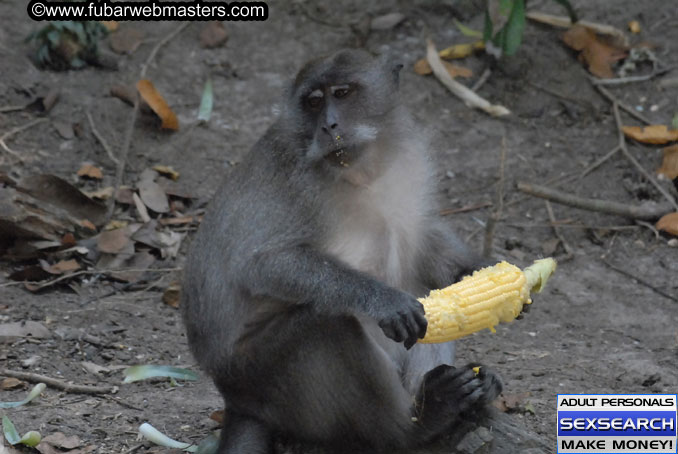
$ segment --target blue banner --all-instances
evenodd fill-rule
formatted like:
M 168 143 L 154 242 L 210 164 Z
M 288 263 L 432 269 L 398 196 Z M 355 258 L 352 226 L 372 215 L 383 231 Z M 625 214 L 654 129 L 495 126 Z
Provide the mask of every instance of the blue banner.
M 558 436 L 651 436 L 656 437 L 676 435 L 676 411 L 616 411 L 612 410 L 604 411 L 560 411 L 558 413 Z

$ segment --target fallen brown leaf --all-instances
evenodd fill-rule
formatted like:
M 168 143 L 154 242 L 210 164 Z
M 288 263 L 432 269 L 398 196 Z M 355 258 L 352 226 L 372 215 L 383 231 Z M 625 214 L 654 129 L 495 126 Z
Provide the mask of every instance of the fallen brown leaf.
M 70 260 L 63 260 L 56 263 L 52 265 L 44 266 L 43 267 L 48 273 L 58 275 L 64 274 L 75 271 L 81 268 L 79 264 L 74 258 Z
M 143 33 L 139 30 L 135 28 L 123 28 L 125 29 L 120 29 L 114 32 L 110 35 L 110 46 L 113 51 L 119 54 L 132 54 L 139 46 L 143 39 Z
M 673 145 L 668 147 L 663 148 L 663 159 L 661 167 L 657 171 L 657 173 L 662 174 L 668 178 L 672 180 L 678 177 L 678 145 Z
M 586 63 L 590 72 L 596 76 L 602 78 L 611 78 L 615 77 L 612 67 L 613 64 L 627 56 L 627 49 L 613 46 L 598 38 L 598 36 L 592 29 L 579 25 L 575 25 L 562 35 L 562 39 L 566 45 L 577 51 L 581 52 L 579 56 L 580 60 Z
M 622 128 L 625 135 L 630 138 L 643 143 L 656 144 L 664 144 L 669 142 L 678 140 L 678 129 L 671 129 L 670 131 L 666 125 L 651 125 L 646 127 L 630 126 L 625 126 Z
M 42 442 L 48 443 L 54 446 L 62 449 L 69 450 L 82 446 L 82 441 L 75 435 L 67 436 L 60 432 L 55 432 L 51 434 L 46 436 L 42 440 Z
M 450 59 L 458 59 L 465 58 L 470 55 L 474 52 L 484 50 L 485 46 L 484 41 L 480 40 L 472 43 L 466 43 L 454 45 L 439 51 L 439 56 L 443 59 L 449 60 Z
M 628 27 L 632 34 L 637 34 L 641 32 L 641 29 L 639 21 L 635 20 L 633 20 L 628 23 Z
M 124 250 L 131 240 L 131 232 L 127 227 L 113 230 L 101 232 L 98 237 L 97 245 L 100 251 L 105 253 L 116 254 Z
M 101 169 L 91 164 L 83 164 L 76 174 L 80 177 L 86 177 L 99 180 L 103 179 L 103 174 Z
M 674 212 L 665 215 L 661 218 L 657 222 L 655 227 L 659 230 L 661 230 L 678 237 L 678 212 Z
M 181 287 L 179 282 L 176 281 L 169 284 L 169 286 L 165 290 L 162 297 L 162 301 L 166 304 L 174 308 L 178 308 L 180 303 L 180 291 Z
M 109 187 L 102 188 L 94 191 L 82 191 L 89 197 L 95 199 L 106 200 L 110 198 L 113 194 L 114 188 L 109 186 Z
M 28 321 L 0 324 L 0 343 L 5 342 L 11 342 L 14 338 L 21 337 L 27 337 L 29 336 L 36 339 L 49 338 L 52 336 L 51 332 L 43 325 L 37 322 L 28 320 Z
M 25 387 L 26 384 L 20 380 L 17 379 L 12 377 L 10 377 L 3 379 L 0 383 L 0 389 L 7 390 L 8 390 Z
M 142 97 L 159 117 L 162 121 L 161 127 L 164 129 L 179 130 L 179 124 L 178 119 L 165 100 L 153 85 L 151 81 L 146 79 L 143 79 L 137 82 L 137 89 Z
M 228 34 L 225 29 L 223 23 L 219 21 L 209 21 L 200 32 L 200 43 L 203 48 L 214 48 L 223 46 L 228 41 Z
M 225 414 L 224 410 L 215 410 L 210 414 L 209 418 L 213 420 L 223 426 L 225 415 Z
M 177 181 L 179 178 L 180 174 L 174 169 L 170 166 L 160 165 L 155 165 L 152 169 L 159 173 L 161 175 L 169 178 L 173 180 L 173 181 Z
M 160 219 L 159 222 L 162 226 L 181 225 L 190 224 L 194 222 L 194 216 L 181 216 L 183 217 L 166 218 Z
M 443 64 L 452 78 L 459 77 L 470 78 L 473 74 L 472 70 L 463 66 L 455 65 L 447 61 L 443 61 Z M 415 63 L 414 70 L 417 74 L 422 75 L 428 75 L 432 74 L 432 70 L 426 59 L 421 59 Z
M 145 169 L 140 176 L 138 185 L 139 195 L 145 206 L 158 213 L 165 213 L 169 212 L 169 205 L 166 193 L 161 186 L 157 183 L 155 181 L 157 174 L 153 169 Z
M 90 221 L 86 219 L 84 219 L 80 221 L 80 225 L 84 228 L 91 231 L 95 232 L 97 229 L 95 225 Z

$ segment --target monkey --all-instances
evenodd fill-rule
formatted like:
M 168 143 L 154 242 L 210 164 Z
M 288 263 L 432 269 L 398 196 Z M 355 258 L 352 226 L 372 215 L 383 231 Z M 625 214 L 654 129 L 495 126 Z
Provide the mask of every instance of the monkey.
M 491 402 L 503 389 L 500 377 L 484 365 L 476 375 L 472 365 L 454 368 L 454 342 L 434 345 L 416 343 L 426 334 L 425 310 L 416 297 L 446 286 L 483 264 L 481 260 L 438 215 L 427 139 L 399 99 L 399 73 L 403 65 L 388 56 L 375 56 L 363 50 L 344 50 L 306 63 L 286 88 L 276 120 L 230 174 L 215 195 L 192 244 L 185 265 L 181 305 L 189 346 L 200 367 L 211 377 L 223 397 L 228 415 L 220 438 L 220 454 L 270 454 L 278 435 L 354 453 L 361 449 L 383 452 L 420 446 L 450 431 L 466 414 Z

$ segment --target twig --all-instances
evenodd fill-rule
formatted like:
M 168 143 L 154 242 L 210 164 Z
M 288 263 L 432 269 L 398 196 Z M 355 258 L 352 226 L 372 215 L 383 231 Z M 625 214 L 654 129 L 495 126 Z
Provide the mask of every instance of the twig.
M 129 122 L 123 145 L 120 151 L 120 155 L 118 159 L 114 189 L 114 194 L 117 194 L 122 183 L 135 125 L 139 110 L 140 104 L 138 95 L 135 99 L 133 110 Z M 156 55 L 161 48 L 188 26 L 191 22 L 184 22 L 178 27 L 155 45 L 142 67 L 140 74 L 141 79 L 145 78 L 147 71 Z M 107 213 L 106 217 L 109 221 L 112 216 L 115 206 L 115 197 L 111 197 L 108 202 Z
M 651 121 L 631 107 L 617 99 L 608 89 L 603 86 L 599 84 L 594 83 L 595 88 L 613 104 L 617 102 L 620 107 L 630 115 L 648 125 L 652 124 Z
M 469 107 L 480 109 L 493 116 L 503 116 L 511 113 L 508 109 L 500 105 L 494 105 L 489 102 L 467 87 L 456 81 L 451 77 L 443 65 L 439 55 L 431 39 L 427 40 L 427 60 L 434 74 L 442 84 L 446 86 L 451 92 L 464 101 L 465 104 Z
M 109 269 L 101 270 L 97 269 L 87 270 L 82 270 L 60 276 L 60 277 L 47 281 L 39 283 L 33 290 L 39 290 L 50 286 L 64 280 L 82 275 L 93 275 L 98 274 L 107 275 L 116 273 L 131 272 L 172 272 L 181 271 L 183 268 L 147 268 L 145 269 L 119 269 L 115 270 Z M 15 282 L 9 282 L 0 284 L 0 288 L 25 284 L 30 281 L 17 281 Z
M 4 133 L 0 137 L 0 145 L 5 151 L 21 160 L 22 158 L 21 154 L 15 151 L 10 149 L 7 145 L 5 141 L 12 136 L 43 122 L 48 120 L 45 118 L 41 118 L 32 121 L 28 123 L 21 126 L 16 127 Z
M 43 383 L 53 388 L 62 390 L 66 392 L 78 394 L 107 394 L 117 392 L 118 386 L 95 386 L 71 384 L 64 381 L 43 375 L 27 372 L 10 370 L 3 367 L 0 371 L 0 375 L 11 377 L 26 381 L 32 383 Z
M 656 77 L 666 73 L 674 69 L 674 67 L 668 67 L 664 68 L 658 69 L 649 74 L 644 75 L 640 76 L 631 76 L 607 79 L 603 79 L 591 77 L 592 82 L 596 85 L 621 85 L 631 83 L 648 81 Z
M 621 119 L 618 104 L 615 100 L 613 104 L 613 110 L 618 131 L 619 145 L 622 152 L 626 157 L 639 171 L 648 181 L 650 181 L 664 197 L 673 207 L 678 212 L 678 204 L 665 188 L 661 186 L 649 172 L 643 167 L 640 164 L 630 153 L 626 145 L 625 137 L 623 132 Z
M 675 302 L 678 302 L 678 298 L 675 297 L 663 291 L 641 278 L 623 269 L 616 266 L 604 259 L 601 259 L 603 263 L 613 270 L 619 273 L 635 280 L 639 283 L 647 287 L 656 293 L 662 296 Z
M 488 68 L 486 68 L 478 79 L 471 88 L 472 91 L 477 92 L 485 83 L 488 80 L 491 75 L 491 70 L 488 66 Z
M 564 94 L 550 88 L 541 85 L 531 81 L 527 81 L 527 83 L 537 89 L 560 99 L 578 104 L 583 105 L 589 108 L 593 108 L 590 102 L 585 100 L 578 99 Z
M 122 453 L 123 454 L 132 454 L 144 446 L 143 442 L 142 444 L 138 444 L 130 448 Z
M 98 140 L 106 152 L 108 156 L 115 164 L 119 164 L 119 160 L 115 156 L 110 146 L 105 139 L 97 129 L 94 122 L 90 112 L 87 110 L 86 114 L 93 134 Z
M 659 232 L 655 227 L 653 224 L 644 221 L 638 220 L 636 220 L 635 223 L 650 230 L 654 233 L 656 241 L 657 239 L 658 241 L 661 237 L 661 236 Z
M 23 110 L 27 107 L 24 105 L 21 106 L 6 106 L 0 107 L 0 113 L 5 113 Z
M 467 205 L 462 207 L 456 208 L 443 209 L 439 213 L 440 216 L 444 216 L 461 213 L 473 211 L 487 207 L 492 206 L 492 202 L 482 202 L 477 204 L 471 205 Z
M 107 395 L 102 397 L 117 404 L 123 407 L 139 411 L 143 411 L 143 409 L 139 407 L 135 406 L 124 401 L 122 399 Z
M 504 203 L 504 173 L 506 158 L 506 138 L 502 136 L 502 142 L 500 158 L 499 178 L 497 190 L 497 208 L 490 216 L 487 222 L 486 227 L 482 255 L 489 258 L 492 252 L 492 247 L 496 226 L 502 215 Z
M 552 225 L 552 229 L 554 233 L 558 239 L 562 244 L 564 249 L 565 249 L 566 255 L 562 260 L 568 260 L 574 257 L 574 253 L 571 247 L 562 234 L 557 223 L 552 207 L 551 203 L 547 200 L 545 200 L 545 206 L 550 220 Z
M 623 216 L 634 219 L 649 220 L 657 219 L 671 210 L 670 204 L 663 204 L 652 202 L 647 202 L 637 206 L 617 202 L 595 199 L 578 197 L 555 189 L 543 186 L 519 182 L 517 185 L 518 190 L 525 193 L 559 203 L 577 208 L 598 212 Z
M 580 178 L 582 178 L 597 168 L 611 158 L 615 154 L 620 150 L 619 144 L 613 148 L 613 149 L 597 160 L 589 166 L 581 173 Z

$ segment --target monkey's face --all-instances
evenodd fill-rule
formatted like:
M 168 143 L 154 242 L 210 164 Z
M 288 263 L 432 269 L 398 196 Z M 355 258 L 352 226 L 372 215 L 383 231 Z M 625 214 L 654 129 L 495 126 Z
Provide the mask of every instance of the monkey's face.
M 303 128 L 304 134 L 308 141 L 307 158 L 313 161 L 324 161 L 335 167 L 349 167 L 359 162 L 370 149 L 370 145 L 379 140 L 380 135 L 389 132 L 389 115 L 398 103 L 398 92 L 397 74 L 401 66 L 372 56 L 362 51 L 341 51 L 331 57 L 311 63 L 304 68 L 297 77 L 295 95 L 297 106 L 303 120 L 298 127 Z

